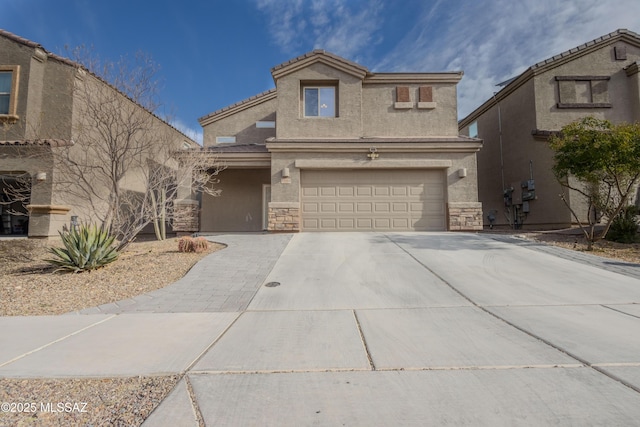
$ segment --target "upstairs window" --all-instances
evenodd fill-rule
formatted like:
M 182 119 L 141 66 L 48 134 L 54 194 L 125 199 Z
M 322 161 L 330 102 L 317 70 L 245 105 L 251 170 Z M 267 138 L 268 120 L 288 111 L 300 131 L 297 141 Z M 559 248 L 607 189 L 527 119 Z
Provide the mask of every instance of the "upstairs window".
M 475 121 L 470 124 L 468 129 L 469 137 L 473 138 L 477 138 L 478 136 L 478 126 L 477 121 Z
M 303 92 L 304 117 L 336 117 L 336 88 L 332 86 L 324 87 L 318 87 L 304 86 Z
M 17 88 L 19 66 L 0 66 L 0 116 L 16 116 L 16 110 Z
M 609 100 L 608 87 L 609 76 L 556 76 L 555 78 L 558 84 L 558 89 L 559 101 L 556 107 L 561 109 L 582 108 L 611 108 L 611 104 Z

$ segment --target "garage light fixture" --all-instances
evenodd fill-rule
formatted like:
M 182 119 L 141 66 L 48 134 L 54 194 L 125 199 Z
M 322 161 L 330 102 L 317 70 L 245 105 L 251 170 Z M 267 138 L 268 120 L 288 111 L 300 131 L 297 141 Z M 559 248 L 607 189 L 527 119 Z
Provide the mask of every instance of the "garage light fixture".
M 288 167 L 284 167 L 282 171 L 282 178 L 286 178 L 290 177 L 290 171 Z
M 463 178 L 467 176 L 467 170 L 466 168 L 462 168 L 458 170 L 458 174 L 459 178 Z
M 377 159 L 379 156 L 379 155 L 376 148 L 370 148 L 367 157 L 371 160 Z

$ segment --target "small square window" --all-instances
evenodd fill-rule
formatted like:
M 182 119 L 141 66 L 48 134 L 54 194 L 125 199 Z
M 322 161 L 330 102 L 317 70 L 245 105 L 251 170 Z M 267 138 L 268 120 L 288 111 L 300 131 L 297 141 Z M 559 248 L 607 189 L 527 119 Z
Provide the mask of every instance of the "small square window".
M 335 87 L 304 87 L 304 117 L 336 117 L 336 91 Z

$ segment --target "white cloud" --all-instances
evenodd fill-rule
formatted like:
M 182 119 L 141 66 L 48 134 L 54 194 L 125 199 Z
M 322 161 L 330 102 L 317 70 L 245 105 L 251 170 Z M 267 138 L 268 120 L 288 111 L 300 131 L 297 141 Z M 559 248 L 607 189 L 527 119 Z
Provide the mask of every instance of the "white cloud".
M 410 25 L 395 46 L 385 46 L 386 52 L 378 53 L 378 62 L 371 60 L 374 51 L 382 46 L 384 20 L 391 22 L 392 15 L 398 11 L 398 3 L 390 0 L 255 0 L 259 9 L 266 14 L 273 40 L 282 51 L 293 56 L 312 48 L 322 48 L 363 64 L 374 71 L 464 71 L 465 75 L 458 87 L 458 109 L 460 118 L 466 116 L 499 89 L 495 85 L 519 74 L 533 64 L 621 28 L 640 32 L 640 3 L 636 0 L 498 0 L 486 1 L 464 0 L 447 0 L 407 2 L 402 10 L 413 9 L 404 22 Z M 389 31 L 402 31 L 397 27 Z
M 302 53 L 301 50 L 309 50 L 310 46 L 319 49 L 325 49 L 335 54 L 355 60 L 371 45 L 376 43 L 380 38 L 375 36 L 380 24 L 383 5 L 382 0 L 359 1 L 339 0 L 255 0 L 258 8 L 268 16 L 271 35 L 276 45 L 285 53 L 295 55 Z
M 621 28 L 637 31 L 640 26 L 640 2 L 633 0 L 530 0 L 523 1 L 501 0 L 481 2 L 459 0 L 438 3 L 421 11 L 421 16 L 389 55 L 379 62 L 374 69 L 389 71 L 429 71 L 462 70 L 466 73 L 458 88 L 460 117 L 464 117 L 498 90 L 495 85 L 517 75 L 535 63 Z
M 181 120 L 179 119 L 174 119 L 170 121 L 171 125 L 190 138 L 202 145 L 203 141 L 203 134 L 202 129 L 195 129 L 191 127 Z

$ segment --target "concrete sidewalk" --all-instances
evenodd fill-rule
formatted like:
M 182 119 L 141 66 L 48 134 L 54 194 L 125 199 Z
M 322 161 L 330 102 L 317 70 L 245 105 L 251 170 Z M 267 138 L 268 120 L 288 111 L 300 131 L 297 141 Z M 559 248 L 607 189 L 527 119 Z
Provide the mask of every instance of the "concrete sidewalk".
M 180 280 L 166 287 L 133 298 L 82 310 L 75 314 L 159 313 L 239 312 L 246 308 L 266 276 L 271 270 L 289 241 L 292 235 L 284 234 L 245 233 L 204 236 L 210 240 L 228 246 L 223 250 L 214 252 L 198 263 Z
M 248 288 L 256 294 L 244 299 L 236 311 L 166 313 L 179 305 L 170 302 L 191 290 L 185 280 L 154 306 L 136 302 L 137 308 L 126 311 L 123 303 L 118 315 L 102 313 L 45 317 L 0 318 L 0 329 L 10 332 L 0 336 L 0 375 L 7 377 L 102 377 L 106 376 L 182 374 L 184 378 L 145 422 L 146 426 L 183 425 L 196 426 L 196 412 L 210 425 L 521 425 L 635 425 L 640 415 L 640 280 L 483 235 L 440 233 L 305 233 L 293 235 L 215 236 L 230 246 L 205 259 L 189 280 L 194 284 L 205 280 L 212 287 L 198 291 L 203 299 L 218 286 L 243 281 L 215 263 L 228 264 L 236 273 L 269 256 L 274 262 L 246 275 Z M 200 300 L 189 306 L 197 312 Z M 278 286 L 263 286 L 274 281 Z

